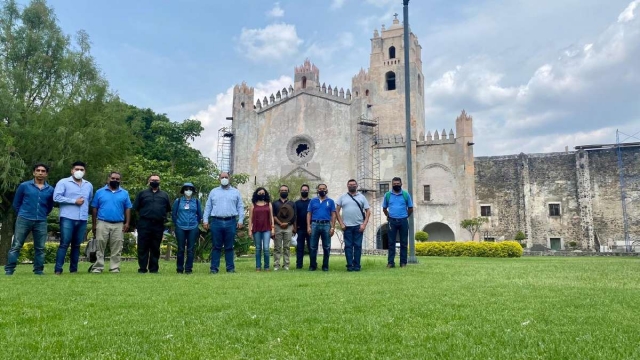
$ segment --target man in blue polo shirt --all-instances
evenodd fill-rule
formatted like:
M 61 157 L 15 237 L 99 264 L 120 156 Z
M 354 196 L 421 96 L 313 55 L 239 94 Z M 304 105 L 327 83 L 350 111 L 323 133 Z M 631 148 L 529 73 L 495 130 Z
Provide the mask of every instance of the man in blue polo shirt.
M 329 271 L 329 258 L 331 247 L 331 238 L 334 234 L 335 229 L 336 211 L 335 202 L 331 199 L 327 197 L 328 190 L 326 184 L 319 184 L 317 187 L 318 196 L 310 201 L 307 214 L 307 229 L 310 236 L 310 265 L 309 270 L 314 272 L 317 268 L 317 257 L 319 238 L 322 237 L 323 257 L 322 271 Z
M 405 267 L 407 263 L 408 229 L 408 217 L 413 213 L 413 205 L 411 197 L 406 191 L 402 190 L 402 182 L 400 177 L 394 177 L 392 180 L 392 190 L 385 194 L 382 206 L 384 214 L 387 216 L 389 226 L 388 239 L 388 261 L 387 268 L 395 268 L 396 236 L 399 231 L 400 253 L 400 267 Z
M 80 252 L 80 245 L 85 240 L 89 206 L 91 202 L 93 193 L 93 187 L 91 183 L 83 179 L 85 173 L 86 163 L 79 161 L 72 164 L 71 171 L 72 176 L 59 180 L 54 190 L 54 201 L 59 203 L 60 213 L 60 244 L 56 256 L 56 263 L 54 269 L 56 275 L 61 275 L 68 248 L 71 247 L 70 258 L 70 265 L 69 269 L 70 273 L 76 273 L 78 269 L 78 264 Z
M 92 231 L 97 242 L 96 261 L 92 267 L 92 273 L 101 273 L 104 268 L 104 254 L 108 244 L 111 254 L 110 263 L 110 272 L 115 273 L 119 273 L 120 258 L 123 246 L 123 233 L 128 231 L 130 220 L 130 214 L 132 206 L 128 192 L 120 187 L 121 178 L 121 174 L 117 172 L 111 172 L 108 178 L 108 185 L 98 190 L 95 195 L 91 204 L 92 208 L 92 222 L 93 226 Z
M 37 275 L 43 275 L 45 255 L 45 244 L 47 237 L 47 217 L 53 207 L 53 187 L 46 182 L 49 170 L 48 166 L 41 164 L 36 164 L 33 168 L 33 180 L 25 181 L 18 186 L 12 205 L 17 215 L 14 231 L 14 237 L 5 268 L 6 275 L 12 275 L 15 270 L 19 255 L 26 238 L 30 232 L 33 234 L 35 255 L 33 266 L 33 272 Z

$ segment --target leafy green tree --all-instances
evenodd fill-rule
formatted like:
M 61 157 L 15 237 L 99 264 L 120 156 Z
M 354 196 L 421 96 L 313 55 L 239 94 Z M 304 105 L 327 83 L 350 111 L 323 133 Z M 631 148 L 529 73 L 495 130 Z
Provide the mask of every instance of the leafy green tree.
M 475 238 L 476 233 L 478 232 L 482 225 L 488 222 L 488 219 L 485 217 L 475 217 L 477 218 L 466 219 L 461 221 L 460 226 L 465 229 L 471 233 L 471 239 L 474 240 Z
M 429 236 L 427 232 L 423 231 L 419 231 L 415 233 L 415 240 L 419 242 L 424 242 L 428 241 Z
M 63 176 L 69 176 L 70 164 L 77 159 L 87 162 L 87 178 L 94 181 L 102 177 L 100 169 L 119 158 L 129 156 L 133 139 L 123 118 L 118 118 L 122 108 L 118 99 L 109 94 L 107 81 L 101 75 L 90 52 L 90 43 L 87 33 L 79 31 L 74 41 L 60 30 L 53 10 L 42 0 L 34 0 L 20 10 L 15 0 L 3 1 L 0 13 L 0 211 L 1 228 L 0 233 L 0 263 L 5 263 L 16 215 L 10 210 L 14 192 L 18 184 L 31 176 L 30 166 L 38 161 L 48 163 L 52 168 L 48 180 L 53 183 Z
M 298 199 L 300 196 L 300 187 L 304 184 L 309 185 L 310 189 L 310 197 L 312 197 L 315 191 L 317 185 L 317 181 L 313 181 L 301 176 L 292 176 L 287 178 L 275 177 L 269 177 L 266 182 L 261 185 L 266 188 L 270 195 L 273 201 L 279 198 L 279 190 L 281 185 L 287 185 L 289 188 L 289 199 L 294 200 Z

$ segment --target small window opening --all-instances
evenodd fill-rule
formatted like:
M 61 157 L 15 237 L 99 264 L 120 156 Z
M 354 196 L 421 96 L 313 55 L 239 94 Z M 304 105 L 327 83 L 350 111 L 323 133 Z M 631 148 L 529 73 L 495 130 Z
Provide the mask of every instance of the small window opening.
M 430 185 L 424 185 L 424 201 L 431 201 L 431 192 Z
M 365 96 L 369 96 L 369 91 L 368 88 L 365 92 Z
M 396 50 L 394 46 L 391 46 L 389 49 L 389 59 L 395 59 L 396 55 Z
M 390 91 L 392 90 L 396 90 L 396 76 L 394 72 L 390 71 L 388 72 L 387 72 L 385 76 L 386 82 L 386 90 Z
M 243 102 L 241 102 L 241 108 L 245 108 L 245 103 Z
M 384 196 L 385 193 L 389 191 L 389 183 L 381 183 L 379 184 L 380 194 L 382 196 Z
M 549 204 L 549 216 L 561 216 L 561 213 L 560 204 L 556 203 L 554 204 Z
M 302 79 L 302 89 L 305 89 L 306 88 L 306 84 L 307 80 L 306 76 L 303 76 Z
M 481 216 L 486 217 L 490 217 L 491 215 L 491 206 L 481 206 Z

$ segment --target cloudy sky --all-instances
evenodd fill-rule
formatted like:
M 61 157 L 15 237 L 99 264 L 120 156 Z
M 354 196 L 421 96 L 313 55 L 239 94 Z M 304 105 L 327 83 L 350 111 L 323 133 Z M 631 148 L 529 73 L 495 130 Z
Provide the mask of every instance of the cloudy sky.
M 412 0 L 410 4 L 410 25 L 422 45 L 426 104 L 426 129 L 453 128 L 455 118 L 463 108 L 473 116 L 477 156 L 559 151 L 581 144 L 614 143 L 617 128 L 630 135 L 640 131 L 640 0 Z M 244 81 L 255 88 L 260 98 L 291 84 L 294 67 L 308 58 L 320 68 L 321 82 L 347 88 L 361 67 L 367 68 L 372 32 L 383 24 L 390 25 L 395 12 L 402 14 L 402 0 L 282 0 L 278 2 L 251 0 L 134 0 L 49 0 L 67 34 L 84 28 L 90 35 L 93 43 L 93 53 L 114 90 L 127 102 L 167 114 L 174 121 L 195 117 L 203 122 L 204 134 L 193 145 L 214 160 L 217 130 L 228 123 L 224 118 L 231 115 L 232 86 Z

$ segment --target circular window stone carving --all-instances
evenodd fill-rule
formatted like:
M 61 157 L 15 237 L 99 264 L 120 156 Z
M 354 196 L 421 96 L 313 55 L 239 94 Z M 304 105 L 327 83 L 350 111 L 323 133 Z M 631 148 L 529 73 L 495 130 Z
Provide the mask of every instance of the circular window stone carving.
M 304 135 L 297 135 L 290 139 L 287 145 L 287 155 L 290 161 L 295 164 L 301 165 L 311 161 L 315 153 L 315 144 L 312 138 L 308 136 Z

